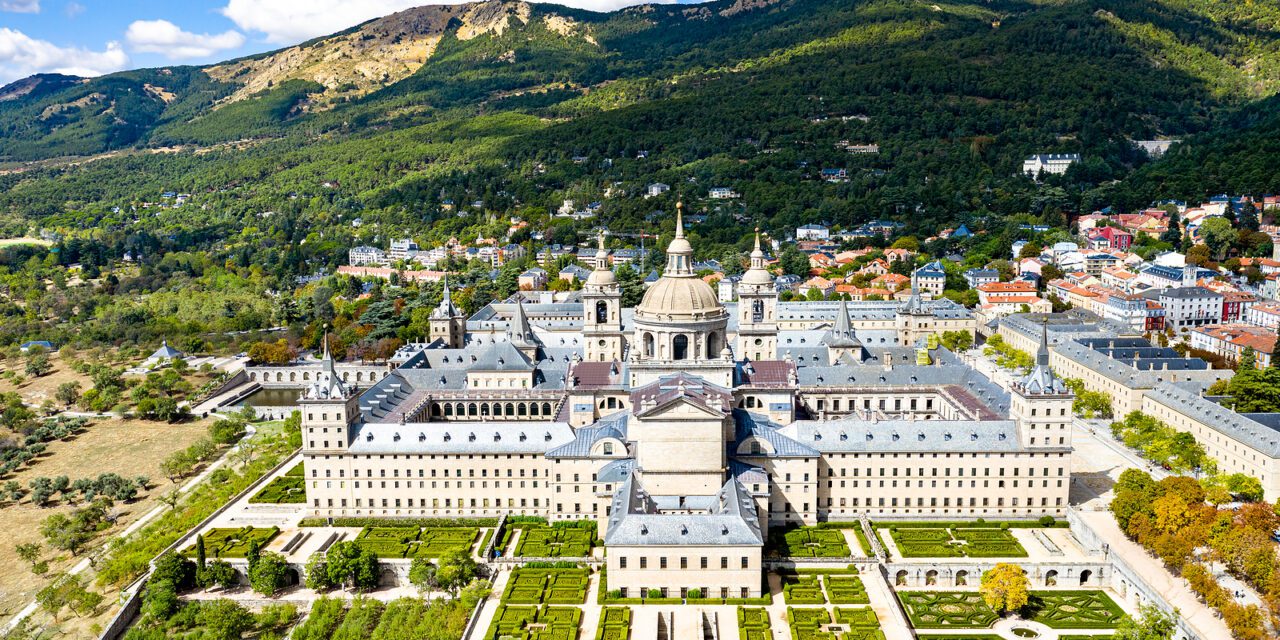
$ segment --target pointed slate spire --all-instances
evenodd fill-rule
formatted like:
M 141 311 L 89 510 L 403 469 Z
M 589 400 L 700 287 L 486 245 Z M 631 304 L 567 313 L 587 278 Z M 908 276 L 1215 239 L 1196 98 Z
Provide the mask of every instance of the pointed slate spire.
M 1036 364 L 1032 370 L 1018 385 L 1025 394 L 1042 394 L 1046 395 L 1067 393 L 1065 386 L 1056 377 L 1049 365 L 1050 356 L 1048 342 L 1048 319 L 1047 315 L 1042 318 L 1042 332 L 1040 344 L 1037 350 L 1036 359 Z
M 437 308 L 433 311 L 432 316 L 438 318 L 453 318 L 462 315 L 452 300 L 446 273 L 443 278 L 443 288 L 441 301 Z
M 521 299 L 517 298 L 515 313 L 509 326 L 508 333 L 510 339 L 513 344 L 519 347 L 536 346 L 540 344 L 529 323 L 527 315 Z

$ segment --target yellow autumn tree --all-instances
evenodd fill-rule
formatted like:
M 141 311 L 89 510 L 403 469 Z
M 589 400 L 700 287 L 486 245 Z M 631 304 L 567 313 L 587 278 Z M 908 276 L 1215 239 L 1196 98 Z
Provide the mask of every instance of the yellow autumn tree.
M 1154 513 L 1156 526 L 1162 533 L 1174 534 L 1179 532 L 1192 523 L 1193 519 L 1193 514 L 1187 502 L 1181 497 L 1172 492 L 1152 501 L 1152 506 Z
M 995 567 L 983 573 L 981 579 L 980 592 L 985 602 L 999 614 L 1020 609 L 1027 604 L 1029 595 L 1029 582 L 1023 569 L 1019 565 L 1008 563 L 998 563 Z

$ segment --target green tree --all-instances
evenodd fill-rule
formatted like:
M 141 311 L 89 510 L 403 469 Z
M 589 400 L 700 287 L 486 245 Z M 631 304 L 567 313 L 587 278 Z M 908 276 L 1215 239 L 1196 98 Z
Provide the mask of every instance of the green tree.
M 475 577 L 477 566 L 475 562 L 467 552 L 454 551 L 444 555 L 440 560 L 440 565 L 436 573 L 436 581 L 440 587 L 449 591 L 455 592 Z
M 1126 615 L 1118 622 L 1113 636 L 1114 640 L 1170 640 L 1175 630 L 1175 618 L 1154 605 L 1141 605 L 1139 612 L 1139 617 L 1135 618 L 1130 615 Z
M 1220 261 L 1225 258 L 1227 252 L 1235 240 L 1237 235 L 1230 222 L 1223 217 L 1212 217 L 1203 221 L 1199 228 L 1199 234 L 1215 260 Z
M 286 585 L 288 566 L 283 556 L 272 551 L 260 554 L 249 570 L 249 583 L 254 591 L 268 597 L 275 595 Z
M 422 592 L 427 591 L 435 585 L 435 580 L 437 568 L 427 557 L 416 556 L 411 563 L 410 570 L 408 575 L 410 582 Z
M 196 621 L 204 629 L 201 637 L 210 640 L 240 640 L 244 632 L 249 630 L 253 627 L 255 620 L 253 614 L 237 603 L 230 600 L 221 599 L 202 603 L 196 617 Z
M 67 408 L 74 406 L 81 397 L 81 386 L 79 382 L 72 381 L 60 384 L 57 388 L 55 394 L 56 399 L 60 402 Z
M 333 544 L 326 554 L 326 569 L 331 583 L 346 589 L 349 585 L 359 590 L 371 590 L 377 586 L 379 572 L 377 556 L 373 551 L 360 546 L 353 541 L 344 541 Z

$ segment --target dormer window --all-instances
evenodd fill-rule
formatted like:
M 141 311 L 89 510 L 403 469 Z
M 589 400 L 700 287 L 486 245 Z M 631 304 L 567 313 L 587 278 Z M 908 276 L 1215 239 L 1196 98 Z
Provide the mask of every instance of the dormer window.
M 443 439 L 446 443 L 447 442 L 451 441 L 451 435 L 447 432 L 443 435 Z

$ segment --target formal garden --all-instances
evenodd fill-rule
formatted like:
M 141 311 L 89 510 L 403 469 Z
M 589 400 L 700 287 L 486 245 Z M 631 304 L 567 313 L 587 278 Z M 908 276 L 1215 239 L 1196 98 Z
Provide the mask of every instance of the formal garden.
M 548 558 L 552 557 L 581 558 L 590 556 L 595 542 L 595 529 L 586 527 L 548 526 L 546 527 L 525 527 L 520 534 L 515 551 L 515 556 L 530 558 Z
M 1027 552 L 1009 530 L 1001 528 L 947 528 L 903 527 L 893 526 L 888 530 L 903 558 L 966 557 L 987 558 L 1000 557 L 1027 557 Z
M 824 609 L 800 609 L 788 607 L 787 615 L 790 626 L 792 640 L 884 640 L 885 636 L 880 627 L 879 621 L 873 610 L 866 608 L 835 608 L 833 622 L 831 613 Z
M 763 608 L 737 607 L 737 621 L 739 633 L 739 640 L 772 640 L 769 612 Z
M 836 575 L 827 575 L 823 577 L 828 601 L 833 604 L 870 604 L 870 599 L 861 578 L 856 576 Z
M 583 612 L 575 607 L 529 606 L 511 606 L 504 604 L 497 609 L 492 623 L 484 638 L 488 640 L 501 640 L 505 638 L 517 638 L 531 640 L 576 640 Z
M 1109 630 L 1115 628 L 1125 613 L 1104 591 L 1094 590 L 1076 591 L 1030 591 L 1027 604 L 1018 611 L 1022 617 L 1056 629 L 1088 629 Z M 953 628 L 958 629 L 984 629 L 990 627 L 1000 618 L 978 592 L 932 591 L 898 591 L 897 595 L 907 613 L 912 625 L 919 629 Z
M 628 640 L 630 635 L 631 611 L 630 607 L 606 607 L 602 609 L 595 640 Z
M 264 528 L 256 528 L 249 526 L 240 528 L 216 528 L 208 530 L 202 535 L 206 556 L 210 558 L 245 558 L 251 548 L 255 546 L 259 549 L 263 549 L 279 532 L 277 527 Z M 197 544 L 192 544 L 183 551 L 184 556 L 197 557 Z
M 770 532 L 766 553 L 771 556 L 788 557 L 850 557 L 851 553 L 843 534 L 839 529 L 810 527 L 799 527 L 783 530 Z
M 469 553 L 478 535 L 478 529 L 470 527 L 450 527 L 430 528 L 408 527 L 365 527 L 355 539 L 355 543 L 360 547 L 371 551 L 380 558 L 413 558 L 417 557 L 438 558 L 453 552 Z
M 249 502 L 256 504 L 305 504 L 306 499 L 303 463 L 299 463 L 284 474 L 274 479 L 250 498 Z
M 585 568 L 547 568 L 526 566 L 513 571 L 502 597 L 503 604 L 535 604 L 576 605 L 585 604 L 589 580 L 589 570 Z
M 824 596 L 822 585 L 818 576 L 814 575 L 784 575 L 782 577 L 785 602 L 791 605 L 819 605 L 826 604 L 827 600 Z

